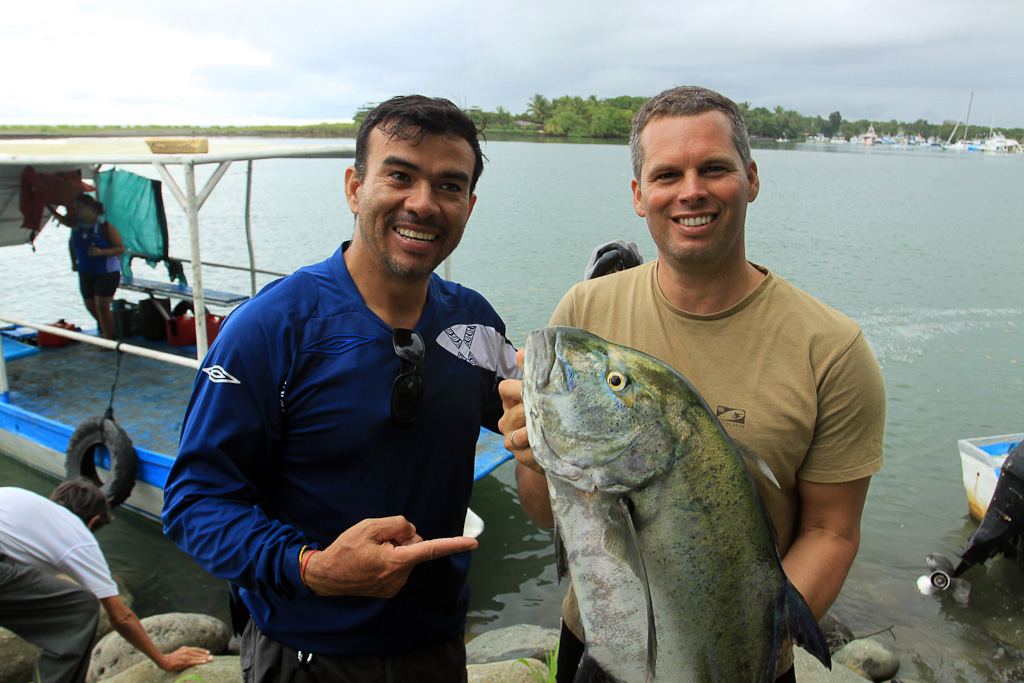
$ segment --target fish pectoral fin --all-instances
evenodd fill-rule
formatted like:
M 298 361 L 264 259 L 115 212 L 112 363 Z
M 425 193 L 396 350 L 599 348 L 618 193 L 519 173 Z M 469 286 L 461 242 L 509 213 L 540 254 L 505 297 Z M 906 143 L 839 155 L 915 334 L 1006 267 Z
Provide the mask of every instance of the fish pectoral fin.
M 782 627 L 778 631 L 780 635 L 778 646 L 784 641 L 790 641 L 802 647 L 820 661 L 823 666 L 831 670 L 831 658 L 827 642 L 803 597 L 788 579 L 779 597 L 776 613 Z
M 779 482 L 765 460 L 755 451 L 749 446 L 739 440 L 733 439 L 733 443 L 738 453 L 751 471 L 758 471 L 770 482 L 777 488 L 781 489 Z
M 554 541 L 557 578 L 560 584 L 561 579 L 568 575 L 568 561 L 566 548 L 561 536 L 557 519 L 556 518 L 554 529 Z
M 632 502 L 626 497 L 621 497 L 610 515 L 609 526 L 605 529 L 604 540 L 605 548 L 611 553 L 623 559 L 639 579 L 641 584 L 646 606 L 648 639 L 647 646 L 647 671 L 649 681 L 655 677 L 657 654 L 657 633 L 653 605 L 648 577 L 632 516 L 633 508 Z

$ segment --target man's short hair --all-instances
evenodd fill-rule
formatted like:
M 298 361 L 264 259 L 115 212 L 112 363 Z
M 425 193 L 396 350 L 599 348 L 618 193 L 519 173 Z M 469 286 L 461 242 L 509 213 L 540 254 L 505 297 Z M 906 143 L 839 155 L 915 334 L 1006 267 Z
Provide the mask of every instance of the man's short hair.
M 733 144 L 740 155 L 745 169 L 749 169 L 751 161 L 748 130 L 739 107 L 730 99 L 712 90 L 698 86 L 680 86 L 664 91 L 646 102 L 636 113 L 633 119 L 630 140 L 631 156 L 634 178 L 640 180 L 644 154 L 641 138 L 643 131 L 652 120 L 662 117 L 672 117 L 693 116 L 712 110 L 722 111 L 730 118 Z
M 76 478 L 65 481 L 56 487 L 50 496 L 51 500 L 65 507 L 81 519 L 88 526 L 90 520 L 98 516 L 97 524 L 92 529 L 94 533 L 111 521 L 108 500 L 101 490 L 91 482 L 82 478 Z
M 413 140 L 416 145 L 425 134 L 430 134 L 460 137 L 468 142 L 474 153 L 474 168 L 469 190 L 471 195 L 482 172 L 484 159 L 478 137 L 482 132 L 464 111 L 445 98 L 430 98 L 419 95 L 395 96 L 370 110 L 361 124 L 356 139 L 355 168 L 359 179 L 364 180 L 367 164 L 368 140 L 372 130 L 378 129 L 390 139 Z

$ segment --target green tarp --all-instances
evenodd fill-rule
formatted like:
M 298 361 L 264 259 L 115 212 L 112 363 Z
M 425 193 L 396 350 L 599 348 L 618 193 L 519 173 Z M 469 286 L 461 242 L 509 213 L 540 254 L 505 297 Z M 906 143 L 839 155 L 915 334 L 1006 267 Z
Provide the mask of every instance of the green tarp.
M 185 285 L 179 262 L 172 264 L 167 261 L 168 251 L 167 224 L 162 197 L 161 182 L 143 177 L 121 169 L 99 172 L 97 179 L 97 198 L 103 204 L 107 220 L 117 228 L 124 242 L 126 251 L 131 253 L 122 256 L 122 273 L 131 276 L 131 260 L 133 256 L 143 258 L 152 265 L 161 261 L 168 263 L 169 277 L 171 281 L 180 275 L 180 283 Z

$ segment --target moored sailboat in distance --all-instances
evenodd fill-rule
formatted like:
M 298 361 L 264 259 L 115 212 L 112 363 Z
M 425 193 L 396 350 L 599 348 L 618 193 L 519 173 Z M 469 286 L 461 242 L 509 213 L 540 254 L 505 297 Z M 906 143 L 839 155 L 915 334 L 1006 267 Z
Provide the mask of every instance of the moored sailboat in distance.
M 966 138 L 969 128 L 969 121 L 970 111 L 973 100 L 973 91 L 971 93 L 966 110 L 966 116 L 961 116 L 943 147 L 943 149 L 954 151 L 966 151 L 972 148 L 972 145 L 978 145 L 978 140 L 970 141 Z M 960 125 L 962 119 L 964 123 L 964 135 L 959 141 L 952 142 Z

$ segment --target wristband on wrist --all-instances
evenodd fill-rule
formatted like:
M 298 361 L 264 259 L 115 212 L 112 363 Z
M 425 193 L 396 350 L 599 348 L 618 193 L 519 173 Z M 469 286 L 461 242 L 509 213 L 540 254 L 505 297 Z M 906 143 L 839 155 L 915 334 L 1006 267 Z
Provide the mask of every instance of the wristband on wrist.
M 320 550 L 315 549 L 311 550 L 302 563 L 300 570 L 300 579 L 305 583 L 304 575 L 310 559 L 316 552 L 320 552 Z

